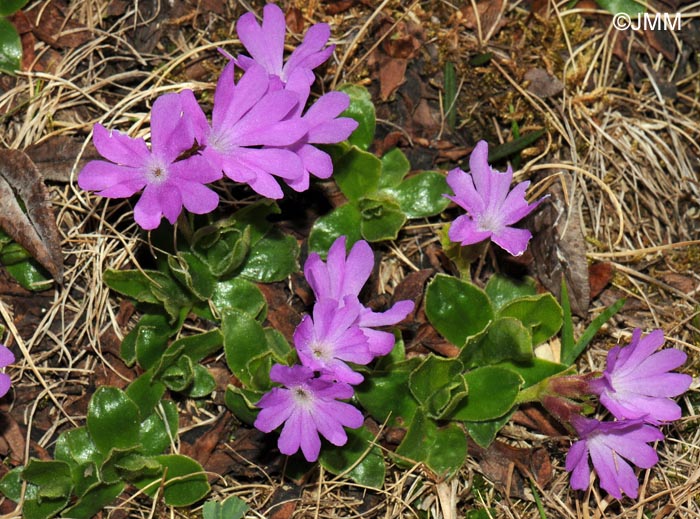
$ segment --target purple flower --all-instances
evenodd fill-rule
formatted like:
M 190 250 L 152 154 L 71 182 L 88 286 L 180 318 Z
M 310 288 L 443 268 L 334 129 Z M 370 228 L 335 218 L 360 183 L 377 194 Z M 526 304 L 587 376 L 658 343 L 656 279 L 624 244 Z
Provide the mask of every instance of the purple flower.
M 312 144 L 332 144 L 341 142 L 347 139 L 357 127 L 358 123 L 353 118 L 339 116 L 350 104 L 349 96 L 341 92 L 331 92 L 322 96 L 301 115 L 310 93 L 310 87 L 304 75 L 298 69 L 290 78 L 286 89 L 296 92 L 299 96 L 299 103 L 296 115 L 301 117 L 308 128 L 307 133 L 296 142 L 286 148 L 297 154 L 301 159 L 305 174 L 292 181 L 286 181 L 295 191 L 305 191 L 309 186 L 310 174 L 323 179 L 330 177 L 333 171 L 333 166 L 330 156 Z
M 184 109 L 187 114 L 198 143 L 204 147 L 201 155 L 209 164 L 208 169 L 212 171 L 223 171 L 226 176 L 235 181 L 248 184 L 254 190 L 264 196 L 277 199 L 284 195 L 274 176 L 278 176 L 288 182 L 296 182 L 304 172 L 302 161 L 296 153 L 278 147 L 293 144 L 307 132 L 307 124 L 298 117 L 289 117 L 297 107 L 300 98 L 294 92 L 280 90 L 270 93 L 268 77 L 262 67 L 253 64 L 235 85 L 234 78 L 234 63 L 229 63 L 223 70 L 216 87 L 211 126 L 193 96 L 189 98 Z M 271 148 L 260 148 L 260 146 L 276 146 Z
M 97 123 L 94 128 L 93 141 L 99 153 L 111 162 L 99 160 L 88 162 L 78 175 L 78 185 L 83 189 L 96 191 L 99 195 L 109 198 L 127 198 L 144 189 L 134 209 L 134 218 L 141 227 L 148 230 L 157 228 L 163 215 L 173 225 L 184 207 L 194 214 L 206 214 L 218 206 L 218 194 L 203 185 L 221 178 L 221 172 L 209 168 L 204 158 L 196 154 L 183 160 L 177 160 L 179 156 L 193 147 L 194 137 L 188 121 L 184 114 L 183 101 L 195 98 L 191 91 L 184 91 L 179 94 L 166 94 L 159 97 L 153 105 L 151 117 L 151 151 L 142 138 L 135 139 L 114 130 L 110 131 Z
M 670 348 L 656 352 L 664 344 L 664 336 L 662 330 L 654 330 L 643 338 L 639 328 L 633 332 L 631 343 L 625 347 L 616 346 L 608 352 L 606 368 L 602 377 L 589 381 L 589 388 L 591 392 L 600 396 L 601 403 L 618 419 L 629 418 L 643 418 L 646 422 L 655 424 L 680 418 L 682 409 L 670 398 L 682 394 L 689 388 L 692 378 L 688 375 L 669 372 L 685 363 L 687 355 L 678 349 Z
M 362 365 L 368 364 L 374 357 L 369 349 L 368 339 L 356 323 L 362 307 L 357 300 L 349 297 L 342 308 L 338 308 L 338 302 L 331 299 L 320 300 L 314 305 L 313 318 L 307 314 L 294 332 L 294 343 L 301 363 L 312 370 L 321 372 L 321 376 L 350 384 L 360 384 L 364 379 L 362 375 L 352 370 L 345 362 L 351 362 Z
M 15 358 L 12 352 L 8 348 L 1 344 L 0 345 L 0 368 L 4 368 L 11 364 L 15 362 Z M 11 385 L 11 381 L 10 376 L 4 373 L 0 373 L 0 397 L 4 396 L 9 390 Z
M 572 423 L 581 439 L 571 446 L 566 459 L 566 470 L 571 472 L 571 487 L 581 491 L 588 488 L 590 479 L 589 455 L 600 481 L 600 486 L 617 499 L 621 499 L 623 493 L 635 499 L 638 494 L 638 479 L 627 461 L 641 468 L 649 468 L 658 462 L 658 456 L 655 450 L 646 443 L 662 440 L 664 435 L 653 426 L 644 423 L 641 419 L 610 422 L 603 422 L 578 416 L 573 419 Z
M 355 243 L 346 258 L 346 236 L 340 236 L 333 244 L 329 250 L 326 263 L 323 262 L 318 254 L 312 253 L 304 264 L 304 274 L 317 299 L 331 299 L 336 301 L 340 308 L 348 296 L 356 300 L 362 288 L 368 279 L 374 266 L 373 252 L 367 242 L 362 240 Z M 414 309 L 414 302 L 407 300 L 396 302 L 389 310 L 382 312 L 374 312 L 369 308 L 362 308 L 359 313 L 358 324 L 368 339 L 370 352 L 375 356 L 385 355 L 390 352 L 394 345 L 394 338 L 391 333 L 371 329 L 371 327 L 393 325 L 404 319 Z
M 240 17 L 235 28 L 241 41 L 252 57 L 241 55 L 237 58 L 237 63 L 243 70 L 247 70 L 256 63 L 264 68 L 269 75 L 273 89 L 279 89 L 283 87 L 295 71 L 301 71 L 308 85 L 312 85 L 314 78 L 313 69 L 325 62 L 333 52 L 334 46 L 324 48 L 330 36 L 330 27 L 324 23 L 315 24 L 309 29 L 304 37 L 302 44 L 297 46 L 284 64 L 283 60 L 286 25 L 284 14 L 280 8 L 269 2 L 264 8 L 262 26 L 258 24 L 253 13 L 247 13 Z
M 530 181 L 519 182 L 511 191 L 510 187 L 513 177 L 513 172 L 511 166 L 503 173 L 492 169 L 488 163 L 488 146 L 486 141 L 479 141 L 470 156 L 470 175 L 458 168 L 449 172 L 447 182 L 454 191 L 454 196 L 444 195 L 466 210 L 468 214 L 460 216 L 452 223 L 448 234 L 451 241 L 467 245 L 474 244 L 489 238 L 512 255 L 519 256 L 526 250 L 531 234 L 528 230 L 511 227 L 516 223 L 533 211 L 543 199 L 529 205 L 525 199 L 525 193 Z
M 313 377 L 313 370 L 304 366 L 285 366 L 276 364 L 271 368 L 270 375 L 271 380 L 283 384 L 283 388 L 278 387 L 265 394 L 257 404 L 261 409 L 253 426 L 264 432 L 270 432 L 284 423 L 278 442 L 279 451 L 287 455 L 293 455 L 300 447 L 305 458 L 311 462 L 318 458 L 321 446 L 319 433 L 336 446 L 343 446 L 348 440 L 343 427 L 358 428 L 363 424 L 363 414 L 350 404 L 338 400 L 352 397 L 353 390 L 349 385 Z

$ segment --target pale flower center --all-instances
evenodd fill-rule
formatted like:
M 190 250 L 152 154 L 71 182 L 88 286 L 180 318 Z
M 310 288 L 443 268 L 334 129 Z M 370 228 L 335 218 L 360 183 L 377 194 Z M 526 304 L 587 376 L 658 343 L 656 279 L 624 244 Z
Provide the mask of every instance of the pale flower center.
M 149 184 L 154 185 L 161 185 L 167 181 L 169 174 L 168 170 L 166 165 L 160 161 L 154 160 L 147 168 L 146 175 L 146 179 Z
M 332 359 L 332 356 L 329 348 L 324 343 L 320 342 L 313 342 L 310 346 L 311 353 L 315 359 L 322 362 L 326 362 Z
M 478 230 L 483 231 L 496 232 L 503 227 L 502 219 L 499 215 L 487 210 L 486 212 L 479 216 L 478 221 Z
M 305 407 L 311 404 L 313 397 L 310 391 L 305 388 L 301 386 L 297 386 L 291 390 L 294 400 L 297 405 Z

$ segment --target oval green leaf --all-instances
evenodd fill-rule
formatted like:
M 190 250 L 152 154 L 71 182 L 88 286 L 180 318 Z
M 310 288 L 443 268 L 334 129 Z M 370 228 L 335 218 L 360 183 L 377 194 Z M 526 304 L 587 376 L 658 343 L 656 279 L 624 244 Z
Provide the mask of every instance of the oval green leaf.
M 452 343 L 460 347 L 464 345 L 468 337 L 475 335 L 484 330 L 493 317 L 493 311 L 487 295 L 479 288 L 471 284 L 450 276 L 439 274 L 428 285 L 425 300 L 425 309 L 427 317 L 440 334 Z
M 532 345 L 536 346 L 544 342 L 552 337 L 561 329 L 563 321 L 563 315 L 562 308 L 553 296 L 547 293 L 536 296 L 532 296 L 516 299 L 503 306 L 500 311 L 500 316 L 515 318 L 524 324 L 530 331 L 532 338 Z
M 122 391 L 116 387 L 103 386 L 96 390 L 88 405 L 87 420 L 87 428 L 97 448 L 101 453 L 106 454 L 112 449 L 128 449 L 138 445 L 139 441 L 140 417 L 138 406 Z
M 369 93 L 367 89 L 361 86 L 350 84 L 344 84 L 339 87 L 338 90 L 347 94 L 350 98 L 350 106 L 340 115 L 344 117 L 350 117 L 356 120 L 359 124 L 358 128 L 354 131 L 348 139 L 350 143 L 355 145 L 366 151 L 371 146 L 374 137 L 376 121 L 375 109 Z
M 371 432 L 364 426 L 358 429 L 345 430 L 349 439 L 344 446 L 325 446 L 319 458 L 320 464 L 330 472 L 336 475 L 342 474 L 361 485 L 372 488 L 382 488 L 385 477 L 385 464 L 381 449 L 373 443 L 375 439 Z
M 361 198 L 375 193 L 378 188 L 382 164 L 380 160 L 373 154 L 353 146 L 350 150 L 334 162 L 333 169 L 334 169 L 333 178 L 344 195 L 351 201 L 356 201 Z
M 440 213 L 449 205 L 450 200 L 442 195 L 452 192 L 447 184 L 445 176 L 435 171 L 426 171 L 415 175 L 405 180 L 397 187 L 390 191 L 397 198 L 401 209 L 408 218 L 419 218 L 432 216 Z
M 455 411 L 448 418 L 452 420 L 467 421 L 480 421 L 493 420 L 507 413 L 514 404 L 523 381 L 519 374 L 501 367 L 488 366 L 472 370 L 464 376 L 469 388 L 469 395 L 457 406 Z
M 335 209 L 329 213 L 317 219 L 310 232 L 308 245 L 310 252 L 315 252 L 325 258 L 329 249 L 338 237 L 342 236 L 346 236 L 346 247 L 350 247 L 355 243 L 361 239 L 360 229 L 362 216 L 357 205 L 353 203 L 349 203 Z
M 4 71 L 10 73 L 14 73 L 20 69 L 22 53 L 22 45 L 20 37 L 16 29 L 8 19 L 0 17 L 0 71 Z

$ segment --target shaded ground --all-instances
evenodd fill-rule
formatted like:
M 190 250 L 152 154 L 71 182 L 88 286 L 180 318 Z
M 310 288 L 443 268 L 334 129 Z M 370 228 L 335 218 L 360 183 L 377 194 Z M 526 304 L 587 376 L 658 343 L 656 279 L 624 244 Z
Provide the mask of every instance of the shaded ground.
M 490 249 L 477 267 L 477 280 L 496 270 L 535 274 L 544 287 L 556 292 L 563 274 L 574 289 L 580 332 L 601 309 L 623 296 L 628 302 L 579 361 L 582 370 L 601 369 L 608 348 L 636 328 L 663 328 L 670 344 L 690 354 L 685 371 L 695 376 L 698 367 L 700 236 L 698 20 L 685 16 L 681 31 L 618 32 L 610 27 L 610 17 L 581 1 L 574 9 L 548 2 L 479 2 L 459 8 L 447 1 L 416 2 L 340 0 L 333 2 L 282 1 L 292 31 L 298 38 L 311 22 L 330 22 L 337 49 L 323 76 L 324 90 L 344 81 L 362 83 L 372 91 L 379 119 L 375 149 L 380 153 L 398 144 L 408 156 L 414 169 L 449 169 L 463 162 L 478 139 L 501 144 L 544 129 L 544 134 L 521 150 L 516 179 L 533 179 L 536 192 L 550 192 L 550 205 L 528 223 L 536 233 L 529 252 L 515 263 Z M 16 77 L 0 76 L 0 143 L 7 148 L 42 146 L 31 154 L 49 186 L 61 233 L 66 270 L 64 288 L 27 293 L 0 270 L 0 313 L 19 364 L 11 369 L 14 391 L 4 399 L 0 451 L 6 459 L 2 471 L 51 452 L 57 433 L 71 424 L 82 424 L 91 393 L 100 385 L 124 386 L 138 374 L 119 359 L 119 342 L 135 323 L 134 306 L 109 292 L 100 278 L 105 268 L 130 268 L 148 244 L 132 220 L 129 201 L 104 201 L 79 190 L 74 181 L 81 161 L 95 155 L 87 137 L 95 121 L 137 135 L 146 127 L 149 108 L 157 94 L 191 87 L 206 104 L 225 59 L 215 49 L 240 50 L 232 26 L 248 4 L 208 0 L 168 3 L 95 0 L 72 2 L 55 0 L 30 6 L 14 22 L 25 35 L 25 72 Z M 205 403 L 179 401 L 182 453 L 195 457 L 211 472 L 216 495 L 236 494 L 248 501 L 258 517 L 463 517 L 467 511 L 494 507 L 497 517 L 538 517 L 533 488 L 547 517 L 692 517 L 700 514 L 694 497 L 700 490 L 696 390 L 681 399 L 685 417 L 667 431 L 659 466 L 642 474 L 639 504 L 570 491 L 563 461 L 569 441 L 538 409 L 524 409 L 504 431 L 500 444 L 485 453 L 473 445 L 463 471 L 450 482 L 434 481 L 424 469 L 390 470 L 383 491 L 356 488 L 321 471 L 282 485 L 283 458 L 273 454 L 274 439 L 238 425 L 223 405 L 223 391 L 231 377 L 222 358 L 207 363 L 217 377 L 218 389 Z M 377 246 L 383 261 L 372 280 L 380 295 L 401 291 L 419 302 L 423 283 L 433 272 L 453 272 L 435 232 L 458 213 L 450 208 L 440 218 L 408 224 L 397 241 Z M 289 282 L 262 286 L 271 309 L 269 321 L 289 338 L 305 307 L 307 288 L 299 275 Z M 303 244 L 313 219 L 340 201 L 332 183 L 326 183 L 282 208 L 306 207 L 281 224 Z M 141 498 L 125 501 L 126 495 L 103 517 L 161 517 L 172 513 Z M 415 322 L 403 328 L 409 351 L 440 351 L 440 337 L 423 334 Z M 455 125 L 449 123 L 450 92 L 445 83 L 446 63 L 455 66 Z M 691 13 L 698 6 L 658 4 L 661 11 Z M 246 201 L 222 188 L 225 204 L 233 209 Z M 5 500 L 0 509 L 9 514 L 15 505 Z M 530 472 L 541 487 L 529 487 Z M 260 13 L 261 1 L 249 5 Z M 384 437 L 387 448 L 397 439 Z

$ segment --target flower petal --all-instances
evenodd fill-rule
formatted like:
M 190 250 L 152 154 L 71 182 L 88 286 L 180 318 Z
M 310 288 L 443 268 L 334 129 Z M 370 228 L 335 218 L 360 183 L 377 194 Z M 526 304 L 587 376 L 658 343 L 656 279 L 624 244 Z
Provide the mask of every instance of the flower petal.
M 505 227 L 494 233 L 491 240 L 505 250 L 510 254 L 514 256 L 519 256 L 524 253 L 532 236 L 530 231 L 513 227 Z
M 132 167 L 118 165 L 103 161 L 95 160 L 87 163 L 78 175 L 78 184 L 81 189 L 95 191 L 102 196 L 109 198 L 125 198 L 131 196 L 145 187 L 146 182 L 143 170 Z
M 236 30 L 242 43 L 255 61 L 263 67 L 270 74 L 280 75 L 282 71 L 282 64 L 286 26 L 284 14 L 278 6 L 270 3 L 264 6 L 262 28 L 257 22 L 254 13 L 247 13 L 240 17 L 236 25 Z
M 150 158 L 150 152 L 143 138 L 132 138 L 116 130 L 108 130 L 100 124 L 95 124 L 93 128 L 93 142 L 98 152 L 104 157 L 114 163 L 134 167 L 139 167 L 144 165 Z
M 491 237 L 493 232 L 489 231 L 479 230 L 476 222 L 468 215 L 460 216 L 452 223 L 448 232 L 449 239 L 454 242 L 461 243 L 462 246 L 478 243 Z

